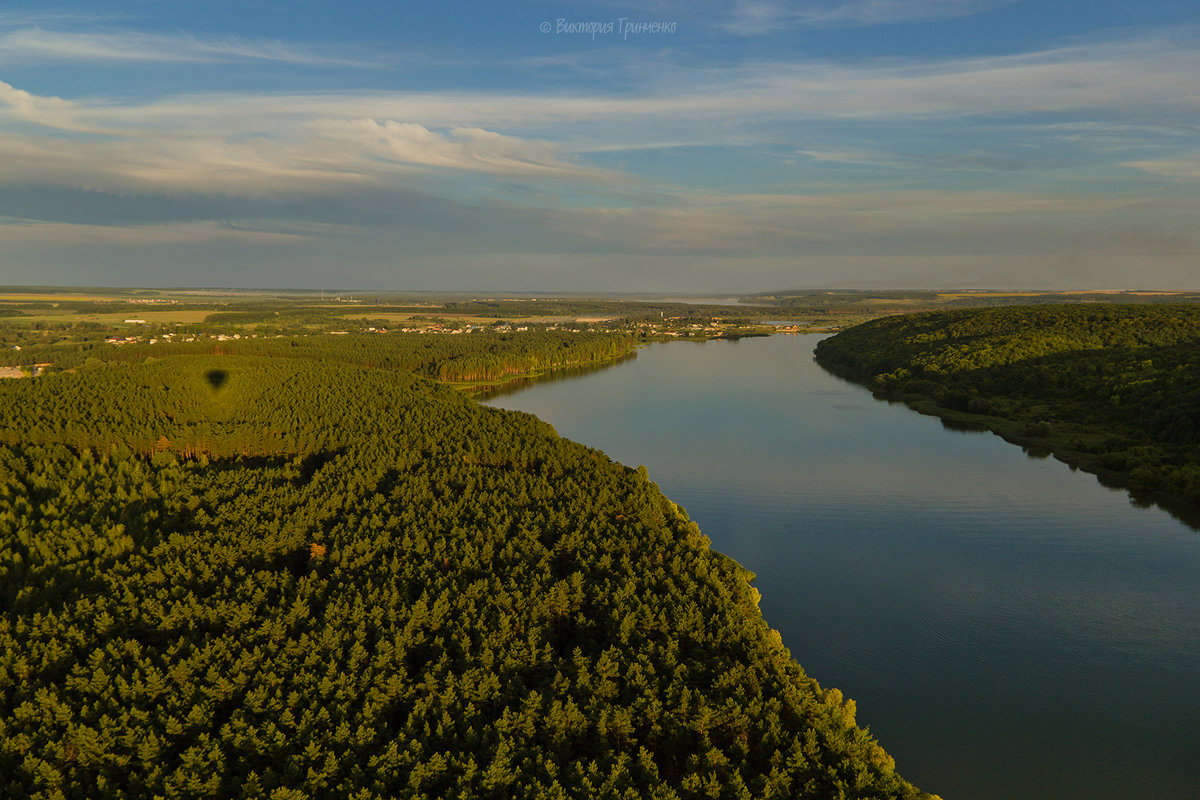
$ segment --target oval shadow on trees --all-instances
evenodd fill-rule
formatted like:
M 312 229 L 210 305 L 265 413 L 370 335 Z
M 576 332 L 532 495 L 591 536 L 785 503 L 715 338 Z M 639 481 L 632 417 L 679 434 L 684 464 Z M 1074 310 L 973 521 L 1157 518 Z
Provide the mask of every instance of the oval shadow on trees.
M 210 385 L 215 390 L 219 390 L 226 382 L 228 378 L 228 373 L 224 370 L 215 370 L 210 370 L 205 374 L 205 378 Z

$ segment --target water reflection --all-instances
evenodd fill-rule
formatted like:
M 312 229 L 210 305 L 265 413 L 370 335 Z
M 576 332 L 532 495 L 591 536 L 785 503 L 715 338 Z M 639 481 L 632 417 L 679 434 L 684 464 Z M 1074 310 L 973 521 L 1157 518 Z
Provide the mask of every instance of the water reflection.
M 1200 784 L 1200 657 L 1200 620 L 1194 605 L 1200 585 L 1200 538 L 1159 509 L 1135 509 L 1124 494 L 1052 459 L 1030 460 L 1018 448 L 988 433 L 949 433 L 937 420 L 885 402 L 871 402 L 866 390 L 828 375 L 811 361 L 815 337 L 774 337 L 740 342 L 681 343 L 651 347 L 620 367 L 573 380 L 535 386 L 488 403 L 537 413 L 567 437 L 590 444 L 628 465 L 646 464 L 653 479 L 698 522 L 717 547 L 756 573 L 765 615 L 810 675 L 856 699 L 861 720 L 896 757 L 901 774 L 948 799 L 1186 797 Z

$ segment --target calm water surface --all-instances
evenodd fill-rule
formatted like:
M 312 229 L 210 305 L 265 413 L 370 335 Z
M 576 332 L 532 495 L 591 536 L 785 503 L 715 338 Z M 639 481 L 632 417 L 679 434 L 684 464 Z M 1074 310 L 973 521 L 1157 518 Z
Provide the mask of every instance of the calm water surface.
M 644 464 L 666 494 L 686 508 L 715 546 L 756 573 L 765 616 L 810 675 L 856 699 L 859 718 L 894 756 L 902 776 L 948 800 L 1200 798 L 1200 535 L 1158 509 L 1135 509 L 1124 495 L 1052 459 L 1035 460 L 992 434 L 950 432 L 935 419 L 873 399 L 869 392 L 831 376 L 811 360 L 816 337 L 776 337 L 740 341 L 654 345 L 627 362 L 586 376 L 537 385 L 487 403 L 531 412 L 550 422 L 562 435 L 595 447 L 627 465 Z

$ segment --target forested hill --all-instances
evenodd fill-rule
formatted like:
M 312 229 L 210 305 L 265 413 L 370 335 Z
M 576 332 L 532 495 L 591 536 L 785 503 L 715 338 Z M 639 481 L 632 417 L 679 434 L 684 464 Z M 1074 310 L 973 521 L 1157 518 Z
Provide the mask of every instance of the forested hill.
M 0 798 L 413 798 L 714 797 L 912 798 L 923 796 L 894 773 L 891 758 L 854 722 L 854 703 L 808 678 L 764 622 L 747 571 L 711 550 L 698 528 L 644 475 L 563 438 L 532 416 L 480 407 L 448 388 L 407 373 L 313 358 L 253 355 L 178 355 L 147 363 L 116 363 L 0 384 Z
M 869 384 L 879 391 L 905 400 L 922 410 L 960 421 L 980 423 L 1014 441 L 1052 450 L 1059 458 L 1134 489 L 1162 493 L 1200 509 L 1200 305 L 1087 305 L 1001 308 L 919 314 L 882 319 L 863 324 L 818 343 L 817 362 L 834 372 Z

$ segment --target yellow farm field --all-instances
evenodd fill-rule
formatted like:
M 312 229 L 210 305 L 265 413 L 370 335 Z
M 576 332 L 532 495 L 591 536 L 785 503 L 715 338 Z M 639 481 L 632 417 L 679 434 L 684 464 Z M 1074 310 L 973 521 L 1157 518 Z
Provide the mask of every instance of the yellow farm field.
M 53 302 L 68 301 L 127 302 L 131 299 L 126 296 L 108 295 L 73 292 L 26 292 L 10 293 L 0 292 L 0 303 Z
M 938 299 L 944 299 L 976 298 L 983 297 L 1032 297 L 1056 294 L 1059 292 L 1042 292 L 1033 291 L 1029 292 L 974 292 L 952 293 L 938 293 Z
M 126 319 L 141 319 L 148 323 L 165 324 L 191 324 L 203 322 L 206 317 L 214 312 L 207 310 L 182 310 L 130 311 L 76 314 L 69 311 L 44 310 L 37 314 L 3 318 L 6 322 L 13 323 L 52 322 L 94 322 L 109 325 L 123 324 Z

